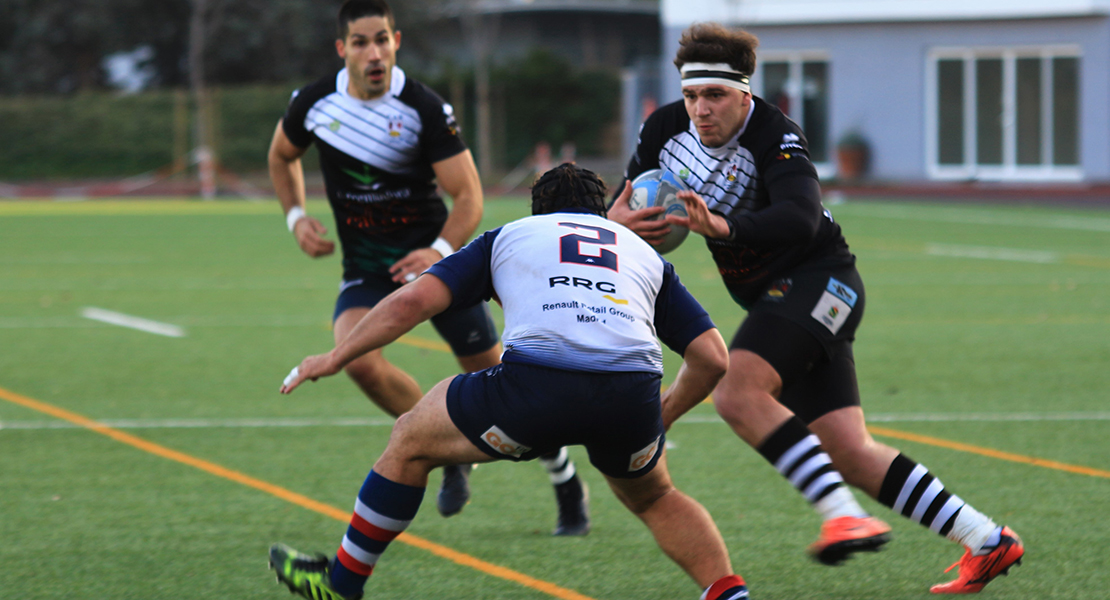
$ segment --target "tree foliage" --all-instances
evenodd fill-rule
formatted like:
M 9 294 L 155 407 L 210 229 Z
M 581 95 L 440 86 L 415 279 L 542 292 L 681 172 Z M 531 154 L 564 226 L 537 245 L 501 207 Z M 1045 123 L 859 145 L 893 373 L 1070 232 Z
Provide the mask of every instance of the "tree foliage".
M 194 6 L 192 0 L 68 0 L 64 2 L 35 0 L 3 0 L 0 4 L 0 94 L 67 93 L 104 87 L 105 80 L 102 62 L 109 55 L 147 45 L 154 49 L 152 63 L 157 73 L 156 86 L 184 85 L 188 78 L 189 23 Z M 338 64 L 334 48 L 339 0 L 209 0 L 205 16 L 206 38 L 204 59 L 209 82 L 215 84 L 239 84 L 263 82 L 283 82 L 312 79 Z M 399 24 L 418 23 L 436 0 L 406 0 L 392 2 Z M 418 28 L 412 35 L 413 47 L 421 47 Z

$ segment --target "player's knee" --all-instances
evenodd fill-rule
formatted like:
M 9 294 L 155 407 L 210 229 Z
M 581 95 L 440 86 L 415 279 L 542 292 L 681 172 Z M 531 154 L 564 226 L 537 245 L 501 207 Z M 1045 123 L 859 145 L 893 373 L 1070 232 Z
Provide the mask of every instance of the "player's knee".
M 665 489 L 654 489 L 632 495 L 622 495 L 621 499 L 625 506 L 635 515 L 641 515 L 647 512 L 660 500 L 668 494 L 677 490 L 672 486 Z
M 362 359 L 357 359 L 347 365 L 344 370 L 349 377 L 361 386 L 365 388 L 374 388 L 383 384 L 385 375 L 385 371 L 374 361 Z
M 754 397 L 752 391 L 742 386 L 721 385 L 717 387 L 713 393 L 713 405 L 720 417 L 729 423 L 738 423 L 746 421 L 750 413 L 754 408 Z
M 416 448 L 419 434 L 418 427 L 415 426 L 411 413 L 406 413 L 397 417 L 389 438 L 389 445 L 396 455 L 400 457 L 411 457 L 416 455 L 411 451 Z

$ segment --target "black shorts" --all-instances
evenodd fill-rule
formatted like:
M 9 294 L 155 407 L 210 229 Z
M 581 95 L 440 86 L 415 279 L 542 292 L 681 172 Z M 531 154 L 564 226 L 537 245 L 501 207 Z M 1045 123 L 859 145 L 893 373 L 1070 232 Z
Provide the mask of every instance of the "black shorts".
M 487 351 L 498 343 L 499 337 L 487 304 L 483 302 L 472 307 L 447 311 L 431 318 L 431 322 L 439 334 L 449 345 L 456 356 L 462 357 L 474 355 Z M 366 276 L 360 279 L 342 282 L 333 315 L 333 322 L 345 311 L 352 308 L 371 308 L 401 286 L 385 277 Z
M 780 375 L 783 385 L 779 400 L 807 424 L 836 409 L 860 405 L 852 345 L 866 303 L 862 281 L 854 266 L 796 272 L 772 282 L 753 305 L 730 344 L 730 348 L 751 351 L 767 361 Z
M 572 444 L 585 445 L 591 462 L 599 471 L 613 478 L 636 478 L 651 472 L 662 453 L 665 440 L 660 401 L 660 375 L 642 372 L 592 373 L 571 371 L 509 362 L 479 372 L 456 376 L 449 385 L 445 402 L 452 421 L 473 444 L 494 458 L 518 461 L 530 460 Z

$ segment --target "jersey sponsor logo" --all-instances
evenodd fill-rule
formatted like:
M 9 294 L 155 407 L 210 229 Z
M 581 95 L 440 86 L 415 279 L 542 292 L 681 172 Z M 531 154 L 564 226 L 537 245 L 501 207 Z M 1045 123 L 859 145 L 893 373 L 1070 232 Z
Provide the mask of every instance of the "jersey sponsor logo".
M 330 131 L 334 132 L 338 132 L 341 127 L 340 121 L 333 119 L 327 126 Z
M 371 188 L 372 184 L 376 181 L 378 177 L 370 172 L 370 168 L 369 165 L 363 165 L 362 173 L 348 169 L 341 169 L 342 171 L 353 179 L 364 188 Z
M 631 455 L 628 471 L 631 472 L 639 471 L 648 465 L 657 452 L 659 445 L 661 436 L 655 439 L 647 446 L 641 450 Z
M 558 285 L 572 287 L 580 287 L 589 290 L 595 290 L 606 293 L 616 293 L 616 288 L 614 283 L 602 281 L 593 281 L 587 278 L 567 276 L 555 276 L 549 278 L 549 287 L 553 288 Z
M 453 111 L 453 107 L 449 104 L 445 103 L 443 106 L 443 112 L 445 116 L 445 123 L 451 135 L 458 135 L 458 125 Z
M 684 167 L 679 170 L 678 174 L 681 179 L 685 180 L 690 177 L 691 173 L 688 168 Z
M 601 296 L 605 299 L 609 300 L 614 303 L 620 305 L 626 305 L 630 302 L 626 299 L 622 299 L 616 298 L 608 294 Z
M 766 293 L 767 298 L 772 301 L 779 302 L 783 301 L 792 287 L 792 278 L 784 278 L 773 282 Z
M 489 428 L 481 437 L 487 444 L 497 452 L 504 455 L 519 458 L 524 454 L 532 449 L 523 445 L 514 440 L 498 427 L 495 425 Z

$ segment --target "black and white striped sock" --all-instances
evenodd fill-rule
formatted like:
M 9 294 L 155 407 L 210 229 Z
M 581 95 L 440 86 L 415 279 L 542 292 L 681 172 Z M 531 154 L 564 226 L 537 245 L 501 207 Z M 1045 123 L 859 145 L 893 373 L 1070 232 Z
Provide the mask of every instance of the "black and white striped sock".
M 867 513 L 861 508 L 844 482 L 839 472 L 832 466 L 830 458 L 821 446 L 818 438 L 796 417 L 792 417 L 762 443 L 758 450 L 814 507 L 826 520 L 843 516 L 866 517 Z
M 899 454 L 892 463 L 885 477 L 879 494 L 878 501 L 904 516 L 949 539 L 963 544 L 972 550 L 973 554 L 980 552 L 998 527 L 991 519 L 976 510 L 957 496 L 946 490 L 944 484 L 923 466 L 910 459 L 903 454 Z
M 576 474 L 575 464 L 570 459 L 566 448 L 564 447 L 555 452 L 540 456 L 539 461 L 544 467 L 548 473 L 551 481 L 553 485 L 560 485 L 572 479 Z

